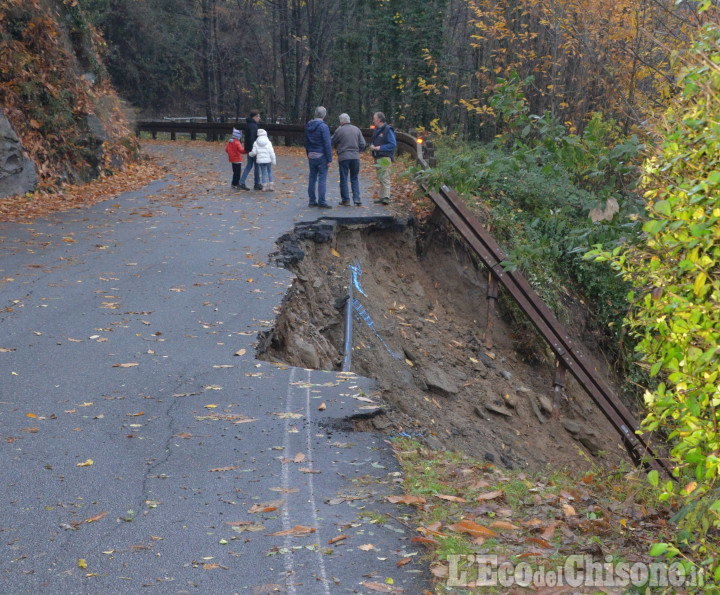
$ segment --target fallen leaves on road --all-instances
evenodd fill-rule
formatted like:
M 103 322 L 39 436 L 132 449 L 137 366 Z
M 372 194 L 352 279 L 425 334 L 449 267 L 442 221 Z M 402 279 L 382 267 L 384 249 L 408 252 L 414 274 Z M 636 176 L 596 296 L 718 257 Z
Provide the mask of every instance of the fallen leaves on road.
M 291 529 L 271 533 L 265 536 L 300 536 L 309 534 L 317 532 L 315 528 L 301 525 L 296 525 Z
M 257 421 L 257 418 L 251 418 L 241 414 L 220 414 L 214 413 L 204 416 L 196 416 L 196 421 L 207 421 L 220 420 L 231 421 L 235 424 L 247 423 Z
M 369 581 L 364 581 L 359 583 L 366 588 L 376 592 L 394 594 L 400 594 L 405 593 L 405 589 L 391 585 L 387 584 Z
M 248 511 L 248 513 L 253 514 L 265 512 L 271 512 L 281 507 L 285 504 L 285 499 L 278 499 L 253 505 Z

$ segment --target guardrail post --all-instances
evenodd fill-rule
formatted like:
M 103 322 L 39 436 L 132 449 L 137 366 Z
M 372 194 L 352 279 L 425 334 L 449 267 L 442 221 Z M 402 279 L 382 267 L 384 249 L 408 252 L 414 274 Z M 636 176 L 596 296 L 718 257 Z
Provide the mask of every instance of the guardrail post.
M 424 144 L 424 152 L 425 158 L 427 163 L 430 168 L 435 168 L 437 165 L 437 159 L 435 156 L 435 149 L 434 144 L 432 140 L 427 140 Z
M 555 374 L 553 386 L 553 396 L 552 417 L 555 419 L 559 419 L 559 412 L 564 389 L 566 385 L 566 375 L 567 369 L 564 363 L 560 358 L 556 357 L 555 364 Z
M 492 349 L 493 343 L 493 336 L 492 331 L 494 323 L 495 309 L 495 305 L 497 300 L 498 290 L 498 281 L 496 276 L 492 273 L 489 274 L 487 293 L 487 316 L 486 327 L 484 333 L 484 338 L 487 349 Z

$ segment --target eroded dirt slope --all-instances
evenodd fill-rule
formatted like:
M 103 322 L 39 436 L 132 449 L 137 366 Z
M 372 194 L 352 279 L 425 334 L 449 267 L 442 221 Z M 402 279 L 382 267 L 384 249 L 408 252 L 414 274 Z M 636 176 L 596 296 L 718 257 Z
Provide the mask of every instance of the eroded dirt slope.
M 500 316 L 495 317 L 492 348 L 488 349 L 484 338 L 487 314 L 486 274 L 459 245 L 438 233 L 420 250 L 412 224 L 399 231 L 368 228 L 345 228 L 321 238 L 322 243 L 303 240 L 292 248 L 305 254 L 291 266 L 298 276 L 284 303 L 274 328 L 261 347 L 261 358 L 312 368 L 339 369 L 343 361 L 344 303 L 352 264 L 362 272 L 353 291 L 361 306 L 354 314 L 352 371 L 378 380 L 382 399 L 387 405 L 386 414 L 369 420 L 376 429 L 389 433 L 405 433 L 423 437 L 432 447 L 458 450 L 510 468 L 544 469 L 549 466 L 584 470 L 594 462 L 612 466 L 629 461 L 616 432 L 578 384 L 569 377 L 560 421 L 549 418 L 554 369 L 548 358 L 534 365 L 523 360 L 516 349 L 516 339 Z

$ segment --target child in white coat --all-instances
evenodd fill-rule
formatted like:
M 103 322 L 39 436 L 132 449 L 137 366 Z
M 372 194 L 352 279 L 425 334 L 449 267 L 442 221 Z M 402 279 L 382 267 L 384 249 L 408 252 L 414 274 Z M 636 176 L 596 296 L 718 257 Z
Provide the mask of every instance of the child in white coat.
M 259 168 L 263 190 L 266 191 L 274 191 L 274 186 L 272 172 L 272 165 L 276 165 L 276 156 L 271 142 L 267 135 L 267 132 L 263 129 L 259 129 L 257 138 L 249 155 L 255 158 L 255 162 Z

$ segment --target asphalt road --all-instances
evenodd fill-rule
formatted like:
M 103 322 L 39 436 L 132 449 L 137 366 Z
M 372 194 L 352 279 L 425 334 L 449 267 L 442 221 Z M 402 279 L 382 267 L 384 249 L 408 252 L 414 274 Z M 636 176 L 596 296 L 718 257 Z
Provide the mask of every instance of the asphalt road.
M 412 529 L 397 519 L 400 512 L 383 498 L 400 480 L 397 465 L 383 436 L 351 432 L 344 418 L 374 405 L 365 400 L 374 388 L 369 380 L 346 374 L 278 366 L 254 360 L 256 333 L 269 329 L 293 275 L 268 261 L 276 239 L 298 223 L 322 216 L 374 217 L 381 207 L 320 210 L 306 208 L 304 160 L 280 155 L 274 193 L 234 193 L 229 187 L 230 168 L 219 145 L 171 143 L 148 148 L 171 164 L 168 178 L 84 210 L 74 210 L 28 224 L 1 224 L 0 236 L 0 593 L 112 594 L 117 593 L 373 593 L 372 583 L 392 585 L 415 595 L 427 587 Z M 330 195 L 337 204 L 336 166 L 331 173 Z M 364 172 L 363 189 L 368 194 L 373 172 Z

